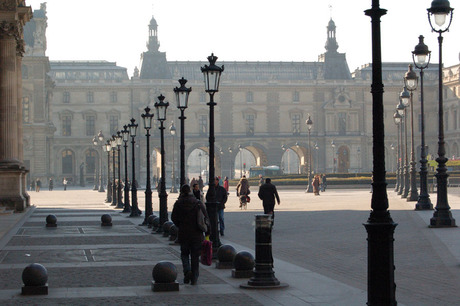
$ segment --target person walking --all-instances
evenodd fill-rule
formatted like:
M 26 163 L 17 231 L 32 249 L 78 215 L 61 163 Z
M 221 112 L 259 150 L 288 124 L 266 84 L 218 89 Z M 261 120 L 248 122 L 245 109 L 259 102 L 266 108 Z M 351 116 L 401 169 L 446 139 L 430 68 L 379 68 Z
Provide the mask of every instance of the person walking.
M 224 187 L 222 187 L 219 183 L 220 180 L 219 177 L 215 177 L 215 189 L 217 205 L 217 212 L 219 220 L 219 224 L 220 236 L 224 236 L 225 225 L 224 220 L 224 215 L 225 203 L 227 202 L 228 196 L 227 192 Z
M 274 219 L 274 215 L 275 199 L 277 202 L 279 206 L 280 204 L 280 199 L 275 185 L 272 184 L 270 178 L 266 178 L 264 184 L 259 187 L 258 198 L 263 201 L 262 202 L 264 210 L 264 214 L 268 214 L 271 215 L 272 219 L 272 225 L 273 227 Z
M 50 178 L 49 181 L 49 191 L 52 191 L 54 187 L 54 183 L 52 178 Z
M 178 228 L 178 242 L 180 243 L 181 253 L 181 258 L 183 267 L 184 279 L 184 283 L 187 284 L 191 281 L 191 285 L 196 285 L 199 275 L 199 258 L 203 241 L 204 239 L 203 233 L 198 226 L 197 217 L 198 209 L 201 209 L 206 218 L 209 218 L 204 205 L 201 201 L 197 200 L 191 191 L 190 186 L 185 183 L 181 188 L 179 198 L 175 203 L 172 210 L 171 219 Z
M 319 175 L 315 175 L 313 180 L 312 183 L 314 195 L 320 195 L 320 187 L 321 181 Z
M 199 189 L 202 193 L 203 192 L 204 184 L 203 180 L 201 176 L 199 176 L 199 178 L 197 182 L 199 187 Z
M 263 185 L 264 183 L 264 179 L 262 175 L 263 174 L 259 174 L 259 187 Z
M 239 196 L 240 202 L 240 208 L 246 208 L 247 202 L 247 197 L 250 193 L 250 188 L 248 180 L 247 180 L 245 175 L 243 175 L 236 187 L 237 193 L 238 198 Z
M 63 181 L 64 191 L 66 191 L 68 182 L 66 178 L 64 178 Z
M 199 184 L 195 183 L 193 186 L 193 187 L 192 191 L 194 195 L 196 198 L 197 199 L 203 202 L 203 193 L 199 188 Z
M 41 180 L 38 178 L 37 177 L 35 184 L 35 188 L 36 190 L 34 191 L 38 192 L 40 191 L 41 185 Z
M 320 179 L 321 181 L 321 192 L 325 192 L 327 187 L 327 179 L 326 174 L 322 174 Z
M 224 180 L 223 186 L 224 188 L 227 192 L 228 195 L 229 188 L 229 184 L 228 177 L 225 177 Z

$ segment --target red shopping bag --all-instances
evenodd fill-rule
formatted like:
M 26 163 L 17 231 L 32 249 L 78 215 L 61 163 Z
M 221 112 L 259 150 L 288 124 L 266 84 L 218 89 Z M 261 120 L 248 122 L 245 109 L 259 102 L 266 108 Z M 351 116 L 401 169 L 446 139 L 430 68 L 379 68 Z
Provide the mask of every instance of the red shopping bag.
M 208 240 L 209 238 L 207 237 L 202 243 L 201 262 L 203 264 L 209 266 L 211 266 L 212 262 L 212 242 Z

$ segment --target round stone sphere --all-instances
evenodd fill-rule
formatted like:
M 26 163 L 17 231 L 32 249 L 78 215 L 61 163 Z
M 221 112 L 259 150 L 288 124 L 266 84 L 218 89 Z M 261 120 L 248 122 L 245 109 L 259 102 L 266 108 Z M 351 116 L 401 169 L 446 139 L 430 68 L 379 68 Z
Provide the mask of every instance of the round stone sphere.
M 55 225 L 57 222 L 57 217 L 55 215 L 51 214 L 47 216 L 46 219 L 46 223 L 49 224 Z
M 157 228 L 159 227 L 159 223 L 160 221 L 159 217 L 155 216 L 152 221 L 152 226 L 153 228 Z
M 47 270 L 43 265 L 35 263 L 28 265 L 23 271 L 22 275 L 22 279 L 25 286 L 45 286 L 48 280 L 48 275 Z
M 105 224 L 108 224 L 112 222 L 112 218 L 110 214 L 103 214 L 101 217 L 101 222 Z
M 153 215 L 150 215 L 147 219 L 147 223 L 150 227 L 151 226 L 153 225 L 153 221 L 156 216 L 152 214 Z
M 167 221 L 163 224 L 162 228 L 164 233 L 170 234 L 169 233 L 169 231 L 171 227 L 173 224 L 173 222 L 171 221 Z
M 254 268 L 255 262 L 253 255 L 247 251 L 239 251 L 235 256 L 233 260 L 233 265 L 235 269 L 240 271 L 251 270 Z
M 153 280 L 157 283 L 171 283 L 176 281 L 177 277 L 177 270 L 176 266 L 172 263 L 167 261 L 159 261 L 154 267 L 152 273 Z
M 178 234 L 178 230 L 177 226 L 173 224 L 170 228 L 169 230 L 170 240 L 175 240 Z
M 219 247 L 217 251 L 217 257 L 220 263 L 221 262 L 233 262 L 233 260 L 236 254 L 236 251 L 234 247 L 230 245 L 226 244 L 224 244 Z

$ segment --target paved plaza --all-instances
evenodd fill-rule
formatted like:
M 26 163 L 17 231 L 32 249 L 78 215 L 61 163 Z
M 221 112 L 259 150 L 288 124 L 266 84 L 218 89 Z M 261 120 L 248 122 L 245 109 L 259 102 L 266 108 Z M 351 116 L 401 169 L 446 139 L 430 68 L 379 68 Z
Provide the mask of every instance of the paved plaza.
M 247 283 L 247 279 L 231 278 L 231 271 L 200 265 L 200 276 L 197 286 L 184 285 L 178 246 L 144 226 L 139 226 L 144 217 L 131 218 L 103 202 L 106 194 L 88 189 L 30 192 L 33 205 L 25 214 L 0 215 L 0 305 L 143 305 L 147 304 L 166 305 L 365 305 L 367 298 L 367 235 L 363 224 L 369 216 L 371 197 L 368 189 L 329 189 L 318 197 L 298 189 L 280 189 L 281 205 L 276 207 L 273 237 L 274 271 L 279 281 L 289 284 L 289 288 L 272 290 L 243 290 L 238 285 Z M 407 202 L 388 189 L 391 216 L 398 225 L 395 232 L 395 279 L 397 287 L 396 295 L 399 305 L 460 305 L 460 228 L 431 229 L 427 227 L 433 211 L 414 211 L 415 202 Z M 262 213 L 262 206 L 253 187 L 252 200 L 247 210 L 240 210 L 233 186 L 231 190 L 225 213 L 226 230 L 221 242 L 233 245 L 237 251 L 247 250 L 254 254 L 254 215 Z M 48 269 L 49 294 L 42 296 L 21 296 L 22 272 L 29 263 L 40 263 Z M 152 267 L 163 259 L 177 265 L 180 290 L 175 292 L 151 292 Z M 449 202 L 456 222 L 460 222 L 460 191 L 452 187 L 449 191 Z M 109 212 L 113 219 L 113 227 L 100 227 L 100 216 Z M 57 215 L 57 228 L 47 228 L 45 219 L 48 214 Z M 177 194 L 169 194 L 168 207 L 170 211 Z M 139 207 L 144 208 L 144 192 L 139 190 Z M 158 215 L 158 196 L 154 193 L 154 212 Z M 432 203 L 436 204 L 436 194 L 431 194 Z

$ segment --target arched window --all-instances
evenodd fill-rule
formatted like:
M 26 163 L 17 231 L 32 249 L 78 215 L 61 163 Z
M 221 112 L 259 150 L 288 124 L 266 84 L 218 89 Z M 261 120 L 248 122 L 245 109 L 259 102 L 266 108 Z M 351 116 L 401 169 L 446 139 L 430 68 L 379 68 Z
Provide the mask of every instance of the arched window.
M 74 156 L 73 152 L 70 150 L 64 150 L 62 153 L 62 174 L 73 174 L 73 170 Z

